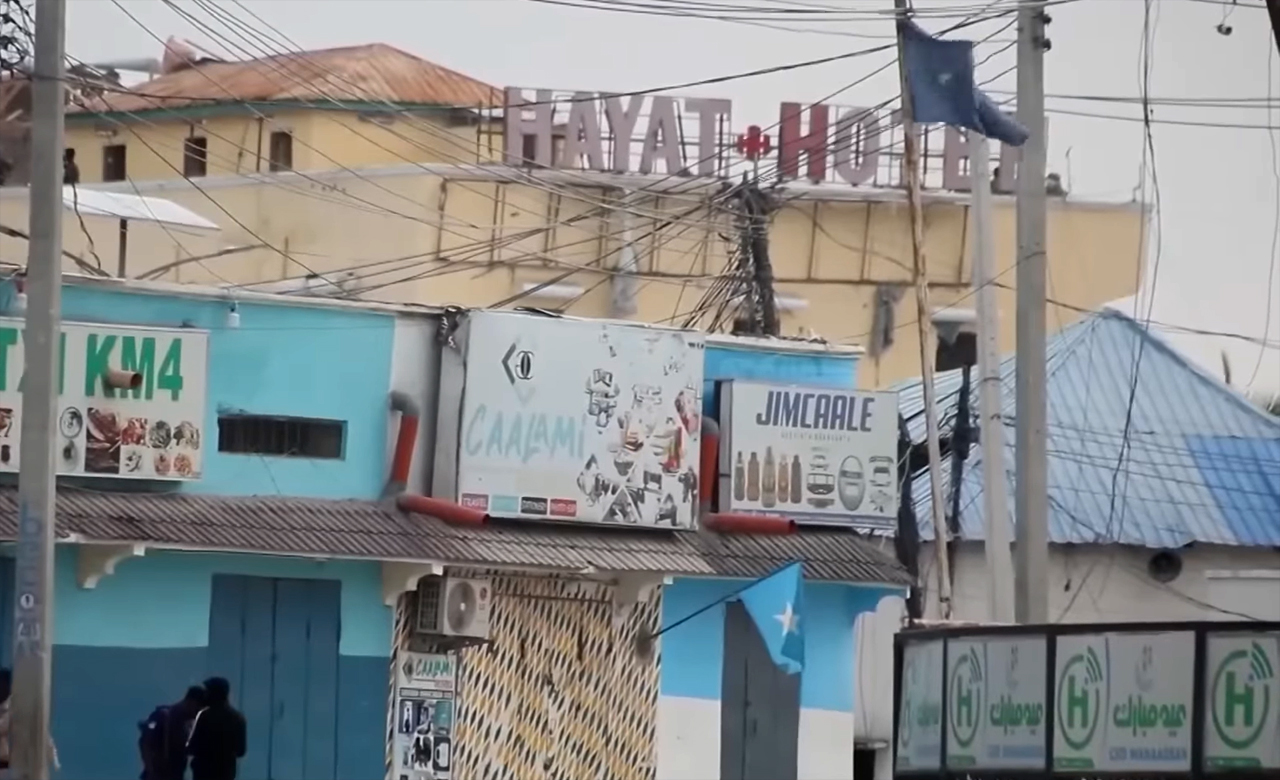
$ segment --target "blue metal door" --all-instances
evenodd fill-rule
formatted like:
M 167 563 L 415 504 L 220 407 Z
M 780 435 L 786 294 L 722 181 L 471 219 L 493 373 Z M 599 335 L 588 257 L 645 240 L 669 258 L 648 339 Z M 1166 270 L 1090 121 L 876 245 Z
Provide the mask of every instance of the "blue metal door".
M 340 582 L 328 580 L 274 579 L 225 575 L 215 575 L 210 617 L 209 672 L 231 680 L 235 700 L 246 717 L 249 738 L 246 755 L 240 766 L 240 776 L 257 780 L 326 780 L 336 777 L 337 681 L 340 626 Z

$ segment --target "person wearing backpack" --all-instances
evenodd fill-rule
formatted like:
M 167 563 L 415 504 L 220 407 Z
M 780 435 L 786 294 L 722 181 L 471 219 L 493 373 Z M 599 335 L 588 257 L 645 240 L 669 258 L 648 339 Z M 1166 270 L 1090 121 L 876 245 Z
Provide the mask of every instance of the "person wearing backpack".
M 245 756 L 247 739 L 245 717 L 230 704 L 230 684 L 225 678 L 213 677 L 205 681 L 206 706 L 201 710 L 193 724 L 187 744 L 187 751 L 191 758 L 192 780 L 236 780 L 238 760 Z
M 12 670 L 5 668 L 0 668 L 0 780 L 7 780 L 12 776 L 10 767 L 11 755 L 11 729 L 12 719 L 11 714 Z M 53 741 L 52 735 L 49 736 L 49 765 L 56 771 L 61 768 L 57 751 Z
M 156 707 L 146 720 L 138 724 L 140 732 L 139 745 L 143 768 L 140 780 L 183 780 L 187 766 L 186 744 L 194 720 L 205 704 L 205 690 L 199 686 L 189 687 L 182 701 Z

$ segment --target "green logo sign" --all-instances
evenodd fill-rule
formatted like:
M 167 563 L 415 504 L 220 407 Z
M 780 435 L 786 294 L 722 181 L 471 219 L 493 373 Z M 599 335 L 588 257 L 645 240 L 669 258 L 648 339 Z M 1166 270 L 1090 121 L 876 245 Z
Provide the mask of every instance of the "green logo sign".
M 983 666 L 976 648 L 972 647 L 961 656 L 951 674 L 949 700 L 949 721 L 952 735 L 957 746 L 968 749 L 976 739 L 983 711 Z
M 1074 750 L 1081 751 L 1088 747 L 1095 736 L 1102 712 L 1102 689 L 1104 676 L 1101 663 L 1094 649 L 1088 648 L 1083 652 L 1075 654 L 1067 661 L 1060 674 L 1057 686 L 1056 702 L 1057 726 L 1066 744 Z
M 1210 694 L 1213 729 L 1223 744 L 1235 750 L 1243 751 L 1251 748 L 1257 743 L 1265 728 L 1272 703 L 1270 684 L 1275 678 L 1274 665 L 1263 647 L 1255 641 L 1248 650 L 1239 649 L 1225 656 L 1214 672 Z

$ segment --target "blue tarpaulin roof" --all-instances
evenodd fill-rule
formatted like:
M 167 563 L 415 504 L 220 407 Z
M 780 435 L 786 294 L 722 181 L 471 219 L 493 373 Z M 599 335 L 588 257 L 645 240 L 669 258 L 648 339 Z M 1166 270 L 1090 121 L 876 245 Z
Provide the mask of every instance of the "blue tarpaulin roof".
M 1070 544 L 1118 543 L 1153 548 L 1177 548 L 1194 542 L 1252 546 L 1280 546 L 1280 423 L 1224 383 L 1195 366 L 1141 324 L 1117 311 L 1094 314 L 1051 337 L 1047 345 L 1049 541 Z M 966 462 L 960 501 L 960 536 L 967 540 L 984 538 L 981 446 L 975 443 Z M 1002 409 L 1010 519 L 1013 515 L 1014 478 L 1015 362 L 1011 356 L 1001 366 Z M 914 380 L 898 385 L 901 411 L 907 417 L 913 440 L 923 441 L 925 433 L 921 382 Z M 961 377 L 955 370 L 937 375 L 935 387 L 944 434 L 953 423 Z M 913 493 L 923 539 L 933 539 L 927 472 L 916 476 Z M 971 407 L 976 426 L 979 391 L 975 380 Z M 949 458 L 944 465 L 944 495 L 950 495 Z M 1134 400 L 1126 443 L 1126 419 L 1131 393 Z

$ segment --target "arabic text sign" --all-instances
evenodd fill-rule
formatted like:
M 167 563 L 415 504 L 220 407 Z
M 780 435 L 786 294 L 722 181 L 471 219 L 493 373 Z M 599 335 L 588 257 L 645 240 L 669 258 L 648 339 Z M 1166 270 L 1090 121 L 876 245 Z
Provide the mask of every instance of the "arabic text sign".
M 810 388 L 732 380 L 721 385 L 722 438 L 720 468 L 723 484 L 720 493 L 721 511 L 783 513 L 791 517 L 885 529 L 896 527 L 898 496 L 897 468 L 898 414 L 896 393 Z
M 1191 713 L 1193 705 L 1195 641 L 1193 632 L 1180 632 L 1062 636 L 1057 639 L 1057 666 L 1055 680 L 1055 714 L 1054 769 L 1148 772 L 1182 772 L 1190 770 L 1191 737 Z
M 477 312 L 468 317 L 465 388 L 458 450 L 457 501 L 497 516 L 673 528 L 691 528 L 696 505 L 701 435 L 702 335 L 689 331 L 583 320 L 558 319 L 500 312 Z
M 1280 768 L 1280 683 L 1277 676 L 1280 671 L 1280 632 L 1274 633 L 1251 633 L 1211 634 L 1206 639 L 1205 662 L 1205 702 L 1209 709 L 1204 724 L 1204 763 L 1208 770 L 1255 770 Z
M 1046 749 L 1046 641 L 1044 637 L 948 639 L 947 766 L 954 769 L 1044 769 Z
M 942 700 L 944 639 L 908 643 L 903 649 L 901 693 L 899 702 L 896 765 L 897 771 L 936 771 L 942 766 L 942 743 L 943 723 Z
M 59 403 L 56 461 L 59 474 L 162 480 L 199 479 L 202 467 L 208 339 L 204 331 L 74 323 L 63 323 L 60 342 Z M 23 371 L 25 366 L 22 319 L 0 318 L 0 472 L 13 472 L 19 469 Z M 109 370 L 136 372 L 141 380 L 137 389 L 120 390 L 106 385 L 106 375 Z

